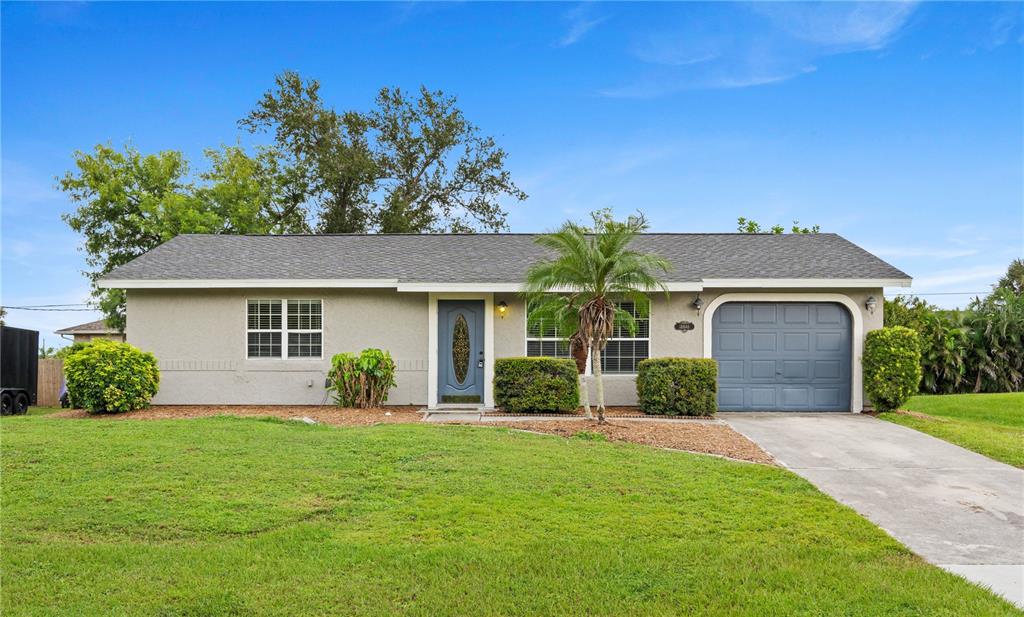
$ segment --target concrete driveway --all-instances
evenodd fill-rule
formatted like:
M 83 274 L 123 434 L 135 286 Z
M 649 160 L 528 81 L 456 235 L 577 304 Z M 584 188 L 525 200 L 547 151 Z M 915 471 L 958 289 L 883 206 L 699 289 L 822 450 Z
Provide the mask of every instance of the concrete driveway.
M 1024 608 L 1024 472 L 922 433 L 865 415 L 845 414 L 722 413 L 717 416 L 762 447 L 784 465 L 842 503 L 848 505 L 932 563 L 992 589 Z

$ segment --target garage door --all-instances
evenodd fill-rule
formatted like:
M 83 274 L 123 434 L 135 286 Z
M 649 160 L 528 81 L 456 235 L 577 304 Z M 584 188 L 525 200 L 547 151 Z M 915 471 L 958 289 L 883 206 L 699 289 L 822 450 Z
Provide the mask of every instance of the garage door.
M 737 302 L 720 305 L 712 319 L 712 354 L 719 364 L 719 408 L 724 411 L 849 411 L 851 388 L 851 334 L 850 317 L 844 306 L 832 303 L 787 303 Z

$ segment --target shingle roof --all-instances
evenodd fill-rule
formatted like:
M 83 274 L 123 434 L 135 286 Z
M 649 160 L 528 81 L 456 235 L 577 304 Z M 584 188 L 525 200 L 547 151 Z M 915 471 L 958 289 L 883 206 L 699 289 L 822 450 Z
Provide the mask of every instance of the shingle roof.
M 118 332 L 118 329 L 108 327 L 104 319 L 93 321 L 65 328 L 56 331 L 57 334 L 92 333 L 113 333 Z
M 372 234 L 358 235 L 181 235 L 110 272 L 104 280 L 272 279 L 396 279 L 400 282 L 499 283 L 520 283 L 527 268 L 547 253 L 533 242 L 537 234 Z M 908 275 L 837 234 L 730 234 L 643 234 L 634 241 L 634 248 L 666 258 L 674 266 L 665 278 L 666 282 L 695 282 L 707 279 L 908 279 Z

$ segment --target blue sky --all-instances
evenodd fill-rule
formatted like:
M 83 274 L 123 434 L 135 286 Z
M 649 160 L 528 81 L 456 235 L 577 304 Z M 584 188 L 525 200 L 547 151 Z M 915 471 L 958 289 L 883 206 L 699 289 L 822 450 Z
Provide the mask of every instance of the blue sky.
M 380 86 L 439 88 L 457 96 L 467 116 L 509 151 L 508 168 L 530 199 L 509 209 L 512 231 L 542 231 L 606 205 L 623 214 L 640 208 L 658 231 L 733 231 L 738 215 L 769 223 L 799 221 L 844 235 L 912 274 L 916 293 L 987 291 L 1012 258 L 1024 255 L 1024 110 L 1022 4 L 779 4 L 431 4 L 4 3 L 2 10 L 2 297 L 3 305 L 81 303 L 89 294 L 78 237 L 59 219 L 70 207 L 53 180 L 71 167 L 72 152 L 101 142 L 132 143 L 144 152 L 179 148 L 201 169 L 203 148 L 253 140 L 235 126 L 281 69 L 320 79 L 324 97 L 338 109 L 367 109 Z M 39 329 L 55 345 L 54 329 L 94 318 L 95 314 L 12 311 L 7 323 Z M 966 296 L 934 295 L 927 299 L 945 306 L 964 305 Z

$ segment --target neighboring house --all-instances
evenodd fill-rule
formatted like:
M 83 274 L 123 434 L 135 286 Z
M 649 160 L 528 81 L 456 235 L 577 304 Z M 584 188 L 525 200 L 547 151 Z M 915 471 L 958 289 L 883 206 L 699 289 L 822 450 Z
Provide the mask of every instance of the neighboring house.
M 83 342 L 89 342 L 96 339 L 108 339 L 121 342 L 125 341 L 125 334 L 121 331 L 115 328 L 111 328 L 107 326 L 105 320 L 101 319 L 58 330 L 55 332 L 64 338 L 73 337 L 71 340 L 76 343 Z
M 492 407 L 494 359 L 503 357 L 565 354 L 556 332 L 527 331 L 526 305 L 518 292 L 528 266 L 544 255 L 531 234 L 307 235 L 271 236 L 181 235 L 101 278 L 101 287 L 127 289 L 127 341 L 156 355 L 163 375 L 156 404 L 317 404 L 325 401 L 324 379 L 333 354 L 373 347 L 388 350 L 397 362 L 397 386 L 390 392 L 389 404 L 429 404 L 475 400 Z M 635 333 L 617 332 L 603 354 L 607 399 L 613 405 L 635 404 L 635 365 L 648 356 L 716 357 L 720 365 L 720 405 L 723 410 L 862 410 L 861 353 L 865 332 L 882 326 L 883 286 L 909 286 L 910 276 L 835 234 L 815 234 L 645 234 L 636 239 L 634 248 L 662 256 L 674 266 L 665 277 L 671 295 L 652 294 L 650 311 Z

